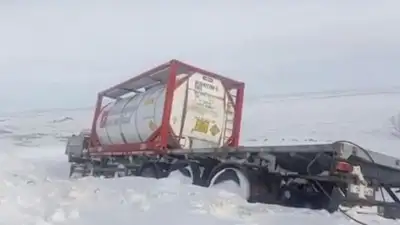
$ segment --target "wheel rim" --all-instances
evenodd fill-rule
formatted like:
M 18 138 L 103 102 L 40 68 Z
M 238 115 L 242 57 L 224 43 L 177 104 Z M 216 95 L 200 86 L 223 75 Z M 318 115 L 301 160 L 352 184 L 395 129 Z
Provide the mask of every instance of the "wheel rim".
M 141 176 L 147 178 L 156 178 L 155 171 L 156 170 L 152 167 L 150 166 L 146 166 L 148 167 L 143 168 L 141 172 Z
M 248 178 L 243 172 L 236 168 L 224 168 L 215 174 L 211 180 L 209 186 L 212 187 L 216 188 L 223 189 L 236 194 L 247 200 L 249 199 L 250 195 L 250 182 Z
M 194 173 L 190 165 L 187 166 L 183 168 L 181 168 L 177 171 L 181 177 L 179 177 L 179 179 L 182 183 L 189 184 L 193 184 L 194 182 Z
M 114 177 L 122 177 L 127 175 L 125 169 L 126 169 L 124 165 L 120 164 L 118 164 L 117 169 L 119 170 L 115 172 Z M 122 169 L 125 171 L 118 171 L 120 170 Z

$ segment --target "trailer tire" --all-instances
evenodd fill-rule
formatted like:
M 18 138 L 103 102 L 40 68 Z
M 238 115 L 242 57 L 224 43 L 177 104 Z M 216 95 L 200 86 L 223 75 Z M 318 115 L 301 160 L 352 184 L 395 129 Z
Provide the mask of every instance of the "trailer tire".
M 68 161 L 70 164 L 73 160 L 72 161 L 72 157 L 71 153 L 68 152 Z
M 70 179 L 72 177 L 75 171 L 75 165 L 74 164 L 70 164 L 69 177 Z
M 252 198 L 252 178 L 246 167 L 234 164 L 230 164 L 222 163 L 215 167 L 212 170 L 207 181 L 207 186 L 210 187 L 225 181 L 232 181 L 236 183 L 241 189 L 239 195 L 249 202 Z
M 179 170 L 182 174 L 183 175 L 187 177 L 191 178 L 192 182 L 192 184 L 196 185 L 200 185 L 201 183 L 201 176 L 200 165 L 196 163 L 192 162 L 189 162 L 187 166 L 179 169 Z
M 114 178 L 125 177 L 123 176 L 128 176 L 128 170 L 123 164 L 119 164 L 118 166 L 117 164 L 117 171 L 114 172 Z M 121 171 L 122 170 L 124 171 Z
M 144 163 L 139 169 L 136 175 L 141 177 L 152 178 L 159 179 L 160 175 L 160 168 L 154 163 Z

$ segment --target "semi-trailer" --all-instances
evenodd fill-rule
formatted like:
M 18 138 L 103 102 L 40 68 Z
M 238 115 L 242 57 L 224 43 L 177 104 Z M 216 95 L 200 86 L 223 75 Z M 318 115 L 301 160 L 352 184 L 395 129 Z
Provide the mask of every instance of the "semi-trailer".
M 263 146 L 242 146 L 239 142 L 241 127 L 245 83 L 202 69 L 177 60 L 172 60 L 98 93 L 91 128 L 69 137 L 65 152 L 70 163 L 70 176 L 102 176 L 106 177 L 137 176 L 160 178 L 168 177 L 171 172 L 178 171 L 191 179 L 192 184 L 207 187 L 230 181 L 240 187 L 240 195 L 250 202 L 258 202 L 316 209 L 325 209 L 331 212 L 338 210 L 340 205 L 379 206 L 379 213 L 384 217 L 397 218 L 400 203 L 393 189 L 400 187 L 400 159 L 369 150 L 349 141 L 337 141 L 326 144 Z M 377 194 L 385 190 L 394 201 L 388 202 L 378 198 Z

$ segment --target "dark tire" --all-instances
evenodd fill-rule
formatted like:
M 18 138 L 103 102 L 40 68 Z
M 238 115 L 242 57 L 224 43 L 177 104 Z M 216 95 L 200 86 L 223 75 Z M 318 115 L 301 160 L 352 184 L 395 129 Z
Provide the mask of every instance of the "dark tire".
M 84 177 L 84 170 L 78 168 L 78 169 L 76 168 L 80 166 L 78 165 L 72 164 L 70 165 L 69 178 L 72 179 L 76 179 Z
M 69 173 L 69 177 L 70 179 L 75 171 L 75 165 L 71 164 L 70 167 Z
M 246 168 L 238 165 L 232 164 L 220 164 L 214 168 L 211 172 L 207 181 L 207 187 L 211 187 L 226 181 L 232 181 L 238 185 L 242 189 L 240 195 L 248 201 L 252 201 L 252 192 L 254 183 L 252 177 Z
M 118 165 L 115 172 L 114 173 L 114 178 L 116 178 L 128 176 L 128 170 L 125 166 L 121 165 Z M 124 171 L 119 171 L 122 170 Z
M 192 179 L 192 184 L 196 185 L 200 185 L 201 183 L 201 179 L 200 174 L 201 176 L 200 167 L 197 163 L 195 163 L 191 162 L 187 164 L 188 165 L 177 170 L 184 176 Z
M 339 211 L 338 210 L 340 206 L 343 202 L 345 198 L 342 191 L 337 187 L 333 187 L 332 190 L 331 195 L 329 199 L 328 203 L 326 207 L 326 209 L 329 213 L 333 213 L 337 211 Z
M 160 177 L 160 171 L 156 164 L 152 163 L 146 163 L 141 166 L 137 172 L 137 176 L 149 178 L 154 178 L 159 179 Z
M 244 166 L 232 164 L 220 164 L 212 170 L 207 181 L 207 185 L 209 188 L 212 184 L 213 186 L 212 181 L 215 184 L 230 180 L 236 183 L 241 188 L 246 188 L 246 192 L 242 189 L 244 195 L 242 195 L 247 201 L 252 202 L 258 202 L 270 204 L 277 204 L 279 201 L 280 178 L 272 174 L 269 174 L 268 171 L 259 170 L 255 170 L 248 168 Z M 219 178 L 215 179 L 213 178 L 216 176 L 223 170 L 229 171 L 224 175 L 220 173 Z M 244 182 L 244 185 L 240 183 L 240 182 Z

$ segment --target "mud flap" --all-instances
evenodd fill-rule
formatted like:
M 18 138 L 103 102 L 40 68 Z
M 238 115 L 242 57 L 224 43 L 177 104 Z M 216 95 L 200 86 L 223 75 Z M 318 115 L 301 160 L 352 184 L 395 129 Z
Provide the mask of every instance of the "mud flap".
M 327 206 L 326 210 L 330 213 L 332 213 L 338 210 L 339 206 L 343 203 L 345 199 L 345 195 L 339 187 L 333 187 L 330 198 L 330 200 Z
M 394 206 L 386 205 L 384 206 L 378 206 L 378 215 L 388 219 L 400 219 L 400 206 Z

